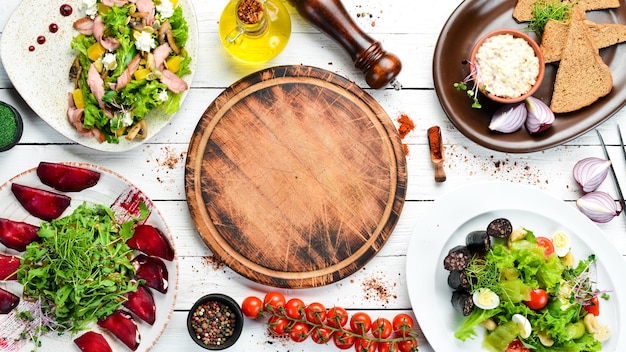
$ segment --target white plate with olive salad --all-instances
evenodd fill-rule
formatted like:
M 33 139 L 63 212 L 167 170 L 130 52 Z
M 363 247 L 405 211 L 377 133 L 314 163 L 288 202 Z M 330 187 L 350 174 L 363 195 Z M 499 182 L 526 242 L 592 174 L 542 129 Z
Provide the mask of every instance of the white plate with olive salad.
M 626 290 L 626 283 L 621 275 L 626 270 L 624 260 L 600 229 L 573 206 L 531 187 L 512 183 L 490 182 L 460 188 L 436 200 L 414 229 L 407 253 L 407 272 L 412 274 L 407 276 L 409 296 L 419 324 L 426 338 L 436 351 L 479 351 L 486 350 L 482 347 L 485 328 L 479 326 L 475 329 L 477 336 L 464 342 L 455 338 L 455 334 L 466 318 L 452 306 L 451 301 L 453 290 L 448 284 L 448 271 L 444 269 L 443 262 L 449 251 L 457 245 L 465 245 L 466 235 L 472 231 L 485 230 L 491 221 L 500 218 L 507 218 L 514 228 L 525 228 L 533 232 L 535 236 L 544 236 L 549 238 L 558 231 L 562 231 L 569 236 L 573 256 L 576 263 L 594 254 L 596 258 L 596 288 L 607 292 L 608 300 L 600 299 L 600 310 L 599 321 L 611 330 L 610 338 L 602 343 L 602 351 L 626 351 L 626 324 L 621 320 L 626 314 L 626 306 L 621 296 Z

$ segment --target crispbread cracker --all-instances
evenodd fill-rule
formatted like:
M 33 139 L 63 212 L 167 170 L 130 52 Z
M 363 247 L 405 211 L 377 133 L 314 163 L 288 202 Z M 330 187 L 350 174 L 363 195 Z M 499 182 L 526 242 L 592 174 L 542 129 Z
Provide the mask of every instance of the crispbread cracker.
M 583 12 L 586 11 L 598 10 L 616 8 L 620 6 L 619 0 L 573 0 L 569 1 L 553 0 L 557 2 L 566 2 L 577 3 L 577 4 Z M 530 21 L 533 17 L 533 10 L 536 0 L 518 0 L 514 9 L 513 16 L 518 22 L 525 22 Z
M 540 46 L 546 63 L 556 62 L 561 59 L 561 55 L 567 39 L 569 24 L 551 20 L 546 23 L 542 37 Z M 588 20 L 584 20 L 594 43 L 599 49 L 608 47 L 626 41 L 626 25 L 614 23 L 606 24 L 598 24 Z
M 570 25 L 565 46 L 563 50 L 560 64 L 556 76 L 550 109 L 555 113 L 565 113 L 577 110 L 589 105 L 606 95 L 612 90 L 613 82 L 610 70 L 599 55 L 598 50 L 592 39 L 590 32 L 584 21 L 585 19 L 584 11 L 576 5 L 573 7 Z

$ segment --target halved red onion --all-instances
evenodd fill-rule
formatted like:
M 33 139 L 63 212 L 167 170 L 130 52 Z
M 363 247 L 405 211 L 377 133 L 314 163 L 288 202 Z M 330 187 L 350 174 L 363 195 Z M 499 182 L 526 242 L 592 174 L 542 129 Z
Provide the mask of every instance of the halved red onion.
M 573 169 L 573 176 L 576 182 L 580 185 L 584 192 L 590 192 L 596 190 L 605 179 L 610 169 L 611 161 L 595 157 L 589 157 L 581 160 L 576 163 Z
M 517 131 L 523 126 L 527 116 L 527 111 L 524 102 L 513 104 L 508 104 L 501 107 L 493 114 L 489 126 L 490 130 L 502 133 L 511 133 Z
M 594 191 L 584 195 L 576 201 L 577 208 L 590 219 L 595 222 L 602 223 L 609 222 L 622 211 L 617 209 L 616 201 L 607 193 L 599 191 Z
M 525 100 L 525 102 L 528 114 L 525 123 L 526 129 L 532 134 L 538 133 L 543 131 L 549 128 L 554 122 L 555 116 L 548 106 L 539 99 L 531 96 Z

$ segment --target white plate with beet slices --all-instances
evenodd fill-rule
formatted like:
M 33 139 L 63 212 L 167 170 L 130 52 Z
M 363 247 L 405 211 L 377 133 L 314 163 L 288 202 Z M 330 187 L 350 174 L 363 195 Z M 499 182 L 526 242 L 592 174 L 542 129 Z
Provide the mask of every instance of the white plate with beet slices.
M 69 123 L 67 115 L 68 105 L 68 93 L 74 89 L 74 85 L 69 79 L 69 71 L 77 53 L 69 46 L 73 37 L 79 33 L 72 26 L 76 20 L 85 16 L 82 0 L 22 0 L 14 11 L 2 32 L 0 44 L 0 58 L 9 78 L 17 91 L 33 111 L 55 130 L 66 137 L 84 146 L 97 150 L 112 152 L 123 152 L 139 146 L 148 141 L 166 126 L 174 116 L 154 108 L 145 118 L 149 130 L 145 139 L 126 140 L 123 136 L 119 140 L 119 144 L 99 143 L 95 138 L 83 136 Z M 188 26 L 188 38 L 185 48 L 191 59 L 190 67 L 191 73 L 182 77 L 189 87 L 195 74 L 198 51 L 198 30 L 195 12 L 190 0 L 178 0 L 177 5 L 181 7 Z M 63 5 L 69 5 L 72 10 L 70 15 L 60 14 Z M 189 90 L 181 93 L 181 107 Z M 49 26 L 54 24 L 59 28 L 55 33 L 51 32 Z M 40 36 L 44 39 L 42 45 L 37 41 Z
M 122 176 L 99 166 L 82 163 L 62 163 L 100 172 L 100 178 L 95 186 L 78 192 L 61 192 L 44 185 L 40 180 L 34 168 L 17 175 L 0 187 L 0 217 L 39 226 L 41 220 L 29 214 L 16 199 L 11 190 L 11 185 L 15 183 L 63 194 L 71 197 L 70 205 L 60 217 L 71 214 L 75 208 L 84 202 L 88 204 L 101 204 L 112 208 L 118 219 L 130 216 L 137 217 L 138 205 L 143 201 L 151 211 L 144 223 L 159 229 L 168 239 L 175 251 L 173 237 L 162 216 L 148 197 Z M 141 341 L 136 351 L 148 351 L 153 347 L 165 329 L 173 313 L 178 287 L 178 261 L 175 253 L 172 261 L 163 260 L 168 272 L 169 286 L 165 295 L 150 288 L 156 303 L 156 320 L 152 326 L 133 315 L 138 325 Z M 18 336 L 24 329 L 24 321 L 16 316 L 16 310 L 6 315 L 0 315 L 0 336 L 7 338 L 0 342 L 0 349 L 4 351 L 28 352 L 34 349 L 32 342 L 26 340 L 12 341 L 11 337 Z M 67 333 L 60 336 L 53 332 L 41 337 L 41 349 L 47 351 L 67 351 L 76 349 L 73 340 L 89 329 L 73 335 Z M 129 351 L 129 348 L 110 333 L 93 323 L 89 330 L 101 333 L 114 351 Z M 0 283 L 0 287 L 21 297 L 21 285 L 14 280 Z M 0 253 L 6 255 L 19 256 L 20 252 L 9 248 L 0 243 Z M 25 310 L 31 303 L 21 301 L 17 308 L 18 311 Z
M 506 218 L 510 220 L 514 228 L 524 227 L 534 232 L 536 236 L 550 237 L 557 231 L 563 231 L 569 235 L 573 254 L 576 262 L 595 253 L 597 260 L 597 289 L 609 290 L 610 300 L 600 300 L 599 323 L 608 325 L 612 332 L 610 339 L 603 343 L 603 351 L 626 351 L 626 345 L 626 304 L 623 298 L 626 291 L 626 282 L 622 275 L 626 268 L 623 258 L 598 227 L 573 206 L 529 186 L 500 182 L 490 182 L 469 185 L 451 192 L 436 200 L 415 228 L 411 238 L 407 254 L 407 286 L 412 307 L 425 337 L 435 351 L 482 351 L 483 327 L 475 329 L 479 336 L 464 342 L 455 338 L 454 334 L 465 318 L 451 306 L 452 289 L 447 284 L 448 273 L 443 266 L 443 260 L 453 246 L 465 244 L 465 236 L 473 230 L 485 230 L 489 222 L 497 218 Z

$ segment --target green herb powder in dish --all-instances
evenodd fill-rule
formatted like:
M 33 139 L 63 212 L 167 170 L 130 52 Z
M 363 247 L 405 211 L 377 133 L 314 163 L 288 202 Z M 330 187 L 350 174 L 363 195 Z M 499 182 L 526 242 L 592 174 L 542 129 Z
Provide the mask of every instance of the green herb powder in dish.
M 4 103 L 0 102 L 0 152 L 9 149 L 16 140 L 20 138 L 20 129 L 18 125 L 18 119 L 19 117 L 14 109 Z

